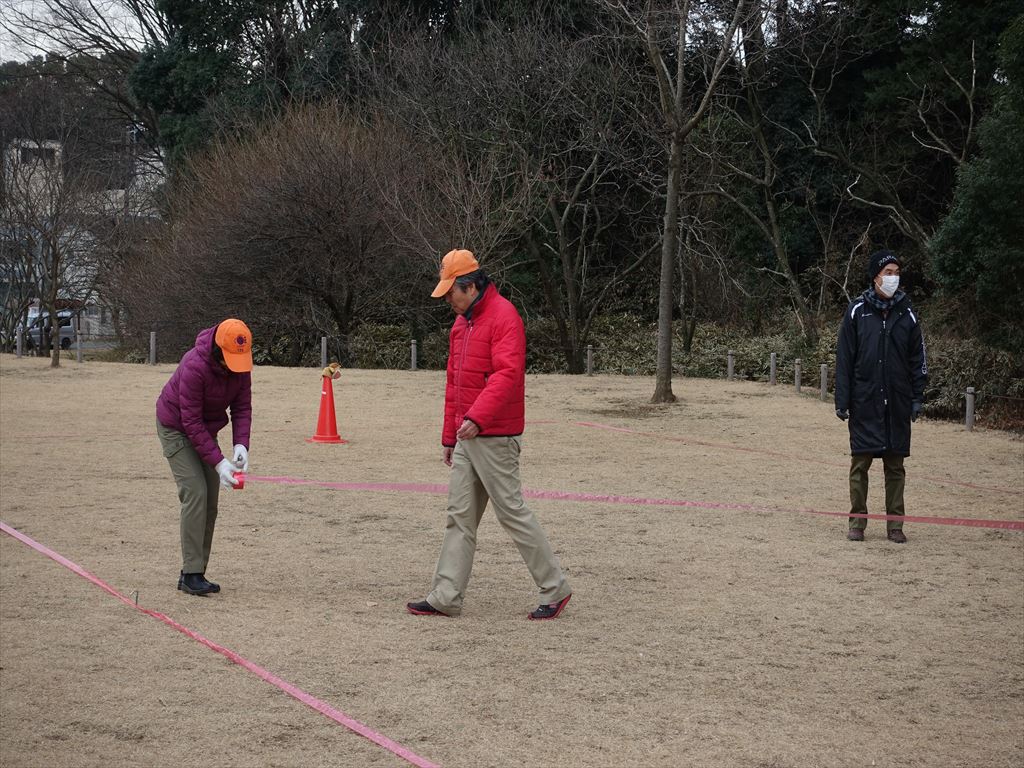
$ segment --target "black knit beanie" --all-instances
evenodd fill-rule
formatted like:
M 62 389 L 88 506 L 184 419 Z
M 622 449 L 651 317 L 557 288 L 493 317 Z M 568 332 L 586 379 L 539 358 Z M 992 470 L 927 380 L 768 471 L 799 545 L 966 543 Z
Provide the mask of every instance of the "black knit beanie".
M 896 255 L 888 250 L 881 250 L 871 254 L 867 267 L 868 278 L 871 282 L 887 264 L 894 263 L 898 266 L 902 267 L 900 261 Z

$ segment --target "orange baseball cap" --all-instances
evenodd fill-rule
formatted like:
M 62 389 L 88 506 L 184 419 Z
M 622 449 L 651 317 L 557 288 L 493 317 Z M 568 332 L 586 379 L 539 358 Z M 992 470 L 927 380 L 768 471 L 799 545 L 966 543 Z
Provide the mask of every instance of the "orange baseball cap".
M 237 319 L 227 319 L 219 324 L 215 336 L 215 342 L 223 352 L 225 363 L 231 371 L 239 373 L 249 372 L 253 369 L 252 348 L 252 335 L 245 323 Z
M 480 267 L 471 250 L 457 249 L 449 252 L 445 255 L 441 263 L 440 274 L 440 280 L 431 295 L 435 298 L 443 297 L 451 288 L 456 278 L 477 271 Z

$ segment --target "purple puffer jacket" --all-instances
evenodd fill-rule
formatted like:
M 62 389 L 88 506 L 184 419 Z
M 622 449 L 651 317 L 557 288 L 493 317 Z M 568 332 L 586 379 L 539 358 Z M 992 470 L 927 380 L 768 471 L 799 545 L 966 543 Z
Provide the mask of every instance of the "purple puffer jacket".
M 182 357 L 178 367 L 163 389 L 157 401 L 157 419 L 164 426 L 184 433 L 203 460 L 211 466 L 216 466 L 224 457 L 216 441 L 216 435 L 228 422 L 227 410 L 230 406 L 233 438 L 233 444 L 242 444 L 248 449 L 251 424 L 251 373 L 231 373 L 213 357 L 212 348 L 217 325 L 200 332 L 197 336 L 195 346 Z

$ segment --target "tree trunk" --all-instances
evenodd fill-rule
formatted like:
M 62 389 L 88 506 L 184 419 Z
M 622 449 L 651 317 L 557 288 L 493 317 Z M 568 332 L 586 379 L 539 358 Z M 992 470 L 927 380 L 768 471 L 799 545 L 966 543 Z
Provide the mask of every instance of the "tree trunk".
M 791 266 L 785 237 L 780 225 L 778 210 L 774 195 L 775 182 L 779 175 L 777 156 L 768 145 L 763 128 L 765 120 L 760 104 L 756 87 L 764 75 L 763 57 L 766 46 L 763 30 L 763 19 L 760 6 L 754 5 L 752 23 L 744 30 L 743 45 L 746 64 L 740 67 L 751 123 L 751 129 L 754 141 L 762 160 L 762 175 L 760 180 L 767 223 L 765 230 L 769 237 L 779 272 L 784 276 L 794 309 L 804 337 L 813 345 L 817 340 L 817 322 L 802 291 L 801 285 Z M 782 13 L 785 9 L 780 7 L 775 10 Z
M 692 250 L 693 228 L 688 226 L 683 247 L 680 251 L 679 263 L 680 267 L 679 310 L 681 328 L 683 335 L 683 350 L 686 355 L 691 353 L 696 324 L 698 292 L 697 287 L 697 271 L 695 266 L 689 285 L 692 294 L 689 303 L 686 298 L 687 285 L 685 271 L 685 259 L 682 254 L 690 254 Z M 689 321 L 687 317 L 687 308 L 689 313 Z
M 123 347 L 125 343 L 125 335 L 119 305 L 115 303 L 109 307 L 111 315 L 111 325 L 114 331 L 117 347 Z
M 354 327 L 353 307 L 354 295 L 347 286 L 339 291 L 342 295 L 339 301 L 336 293 L 325 293 L 320 296 L 327 307 L 339 333 L 338 344 L 338 362 L 347 367 L 352 365 L 352 358 L 350 342 L 350 334 Z
M 779 225 L 777 210 L 770 186 L 765 186 L 764 191 L 765 204 L 772 236 L 772 245 L 780 271 L 784 274 L 799 322 L 804 336 L 811 345 L 816 344 L 818 339 L 817 323 L 802 293 L 800 284 L 790 265 L 784 236 Z
M 48 338 L 43 339 L 44 351 L 48 342 L 52 344 L 50 368 L 60 367 L 60 326 L 56 311 L 56 307 L 59 285 L 59 275 L 60 259 L 59 252 L 50 255 L 51 277 L 49 294 L 47 298 L 47 308 L 49 312 L 49 324 L 52 330 Z
M 531 234 L 526 239 L 540 276 L 541 288 L 552 314 L 569 374 L 579 374 L 583 372 L 582 353 L 578 343 L 573 342 L 578 337 L 577 333 L 571 331 L 565 316 L 565 310 L 559 299 L 553 276 L 534 238 Z M 570 295 L 568 301 L 572 302 L 574 298 Z
M 659 302 L 656 375 L 655 390 L 650 403 L 672 403 L 677 399 L 672 390 L 672 318 L 674 301 L 673 288 L 674 264 L 678 240 L 678 212 L 683 138 L 677 129 L 672 134 L 670 156 L 670 165 L 666 191 L 659 291 Z

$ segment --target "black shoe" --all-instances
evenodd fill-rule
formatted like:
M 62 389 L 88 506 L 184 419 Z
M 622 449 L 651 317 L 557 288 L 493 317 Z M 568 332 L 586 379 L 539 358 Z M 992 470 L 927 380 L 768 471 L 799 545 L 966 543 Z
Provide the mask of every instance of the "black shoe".
M 418 602 L 411 602 L 407 603 L 407 608 L 408 612 L 414 615 L 425 616 L 449 616 L 435 608 L 426 600 Z
M 201 574 L 204 579 L 209 584 L 211 593 L 220 593 L 221 589 L 219 584 L 205 579 L 205 572 L 204 574 Z
M 192 595 L 206 595 L 213 591 L 212 586 L 209 582 L 204 579 L 202 574 L 196 573 L 182 573 L 179 578 L 178 589 Z
M 564 609 L 571 597 L 571 593 L 557 603 L 549 605 L 541 605 L 527 616 L 531 620 L 544 620 L 557 618 Z
M 907 543 L 907 538 L 901 529 L 895 529 L 888 531 L 887 536 L 888 540 L 894 543 L 901 544 Z
M 851 541 L 864 541 L 864 530 L 856 528 L 850 528 L 847 535 L 847 539 Z

